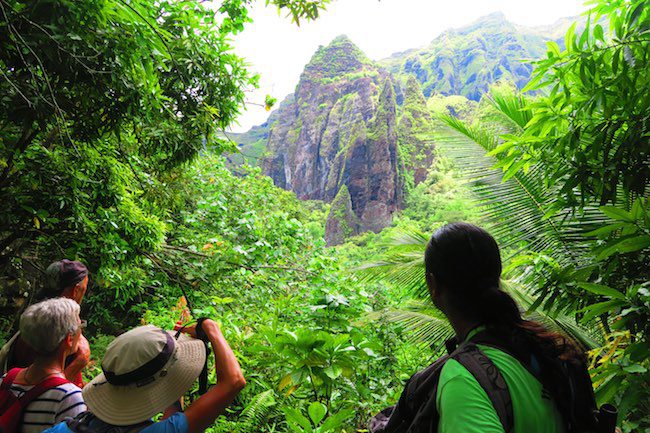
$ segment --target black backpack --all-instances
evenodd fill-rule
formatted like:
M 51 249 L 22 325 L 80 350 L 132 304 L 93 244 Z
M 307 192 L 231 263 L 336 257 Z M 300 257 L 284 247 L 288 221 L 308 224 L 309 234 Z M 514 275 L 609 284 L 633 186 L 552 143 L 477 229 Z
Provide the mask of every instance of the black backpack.
M 85 412 L 78 415 L 74 418 L 70 418 L 65 422 L 70 430 L 75 433 L 136 433 L 153 424 L 153 421 L 148 420 L 144 422 L 127 426 L 117 426 L 106 423 L 98 418 L 90 412 Z
M 423 370 L 413 375 L 407 383 L 397 404 L 382 411 L 370 420 L 369 433 L 437 433 L 439 417 L 436 405 L 437 388 L 442 368 L 448 359 L 454 359 L 470 372 L 487 394 L 500 420 L 505 432 L 509 433 L 514 430 L 514 418 L 511 399 L 505 380 L 493 362 L 478 348 L 477 344 L 494 347 L 507 353 L 515 358 L 534 376 L 543 384 L 541 377 L 540 360 L 509 338 L 498 337 L 486 331 L 481 331 L 469 342 L 464 342 L 458 347 L 453 339 L 446 343 L 449 354 L 439 359 Z M 551 392 L 565 423 L 567 433 L 614 433 L 616 419 L 616 409 L 608 405 L 597 412 L 593 390 L 586 366 L 557 360 L 543 360 L 553 374 L 560 374 L 567 380 L 555 381 L 563 384 L 561 389 L 555 389 Z

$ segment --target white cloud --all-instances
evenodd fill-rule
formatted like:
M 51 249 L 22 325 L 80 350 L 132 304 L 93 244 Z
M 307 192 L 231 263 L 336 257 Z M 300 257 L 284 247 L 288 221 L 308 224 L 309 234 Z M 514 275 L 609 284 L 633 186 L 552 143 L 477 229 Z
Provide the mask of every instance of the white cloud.
M 259 1 L 250 13 L 255 22 L 248 25 L 245 31 L 236 37 L 234 43 L 237 53 L 249 62 L 251 70 L 260 74 L 260 88 L 247 94 L 247 100 L 252 103 L 263 104 L 265 94 L 270 94 L 280 101 L 295 88 L 303 68 L 319 45 L 327 45 L 336 35 L 347 34 L 373 61 L 384 58 L 395 52 L 424 46 L 446 29 L 464 26 L 480 17 L 496 11 L 502 11 L 508 20 L 516 24 L 531 26 L 551 24 L 559 18 L 578 15 L 586 9 L 579 0 L 547 0 L 543 3 L 529 0 L 456 0 L 450 1 L 418 0 L 339 0 L 332 3 L 317 21 L 302 23 L 299 28 L 287 18 L 277 14 L 273 7 L 265 8 L 264 2 Z M 267 120 L 268 114 L 260 105 L 248 104 L 247 109 L 238 119 L 239 124 L 232 127 L 233 131 L 244 131 Z

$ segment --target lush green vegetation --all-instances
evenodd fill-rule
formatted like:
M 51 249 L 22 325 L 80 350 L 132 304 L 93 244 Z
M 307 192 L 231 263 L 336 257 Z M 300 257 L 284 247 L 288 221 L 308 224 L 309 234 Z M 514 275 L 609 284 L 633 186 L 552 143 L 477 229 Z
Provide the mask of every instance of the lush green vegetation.
M 559 29 L 562 33 L 568 23 L 562 21 L 558 22 L 546 29 L 524 29 L 508 22 L 502 13 L 497 12 L 482 18 L 473 23 L 461 28 L 447 30 L 425 47 L 395 54 L 381 62 L 401 80 L 405 81 L 409 77 L 415 77 L 422 87 L 424 94 L 428 97 L 440 94 L 447 96 L 452 95 L 461 95 L 475 101 L 479 101 L 482 95 L 495 80 L 508 79 L 520 87 L 524 86 L 529 79 L 532 71 L 532 65 L 520 61 L 537 59 L 544 54 L 545 41 L 555 39 Z
M 650 83 L 647 65 L 650 15 L 643 1 L 620 2 L 596 5 L 589 15 L 586 27 L 579 35 L 573 25 L 566 33 L 564 51 L 554 42 L 548 42 L 547 58 L 536 63 L 535 75 L 525 90 L 543 89 L 542 96 L 531 98 L 503 87 L 493 89 L 488 99 L 493 107 L 492 123 L 469 125 L 447 116 L 442 119 L 489 154 L 492 161 L 465 155 L 478 167 L 494 163 L 504 171 L 503 181 L 496 185 L 490 173 L 472 173 L 474 186 L 494 225 L 492 230 L 506 246 L 525 246 L 526 252 L 511 257 L 510 276 L 536 299 L 531 307 L 554 315 L 569 314 L 591 329 L 598 329 L 598 347 L 591 352 L 594 382 L 599 402 L 615 401 L 623 413 L 625 430 L 646 429 L 650 424 L 648 334 L 650 295 L 647 263 L 650 244 L 650 204 L 647 193 L 650 148 L 648 123 L 649 99 L 645 92 L 630 92 L 630 88 L 646 88 Z M 460 155 L 468 150 L 458 148 L 457 143 L 450 146 L 452 154 Z
M 84 2 L 0 0 L 0 199 L 4 206 L 0 219 L 1 329 L 9 329 L 26 300 L 36 295 L 41 270 L 52 260 L 64 256 L 84 260 L 92 270 L 91 289 L 83 306 L 96 362 L 113 336 L 142 322 L 169 327 L 189 308 L 193 316 L 216 316 L 239 358 L 249 384 L 226 415 L 213 426 L 213 432 L 350 432 L 363 429 L 371 414 L 395 401 L 406 378 L 435 358 L 451 328 L 426 299 L 421 256 L 429 233 L 446 222 L 464 220 L 484 225 L 498 238 L 507 261 L 505 284 L 532 316 L 575 337 L 589 352 L 598 400 L 615 402 L 622 413 L 624 432 L 650 429 L 648 322 L 650 309 L 648 263 L 650 239 L 648 96 L 649 12 L 643 0 L 596 2 L 583 31 L 568 29 L 564 49 L 550 41 L 546 58 L 537 62 L 526 95 L 507 85 L 496 85 L 477 105 L 459 97 L 434 96 L 426 101 L 412 79 L 400 115 L 400 157 L 409 161 L 419 149 L 435 147 L 435 159 L 421 183 L 409 182 L 404 208 L 381 234 L 364 233 L 335 248 L 327 248 L 323 239 L 329 204 L 298 201 L 294 194 L 277 188 L 257 167 L 240 166 L 235 176 L 219 154 L 234 149 L 221 132 L 237 116 L 245 88 L 255 83 L 229 45 L 229 36 L 245 28 L 248 2 L 224 1 L 217 17 L 198 2 L 97 0 Z M 266 2 L 286 10 L 296 20 L 316 18 L 325 2 L 275 0 Z M 97 374 L 97 362 L 85 374 Z

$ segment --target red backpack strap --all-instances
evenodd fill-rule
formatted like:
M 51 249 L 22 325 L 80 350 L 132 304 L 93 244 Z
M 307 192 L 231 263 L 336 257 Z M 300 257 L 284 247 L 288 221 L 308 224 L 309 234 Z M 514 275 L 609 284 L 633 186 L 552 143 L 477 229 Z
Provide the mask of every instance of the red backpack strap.
M 48 390 L 69 382 L 67 379 L 59 377 L 53 377 L 46 379 L 25 393 L 19 400 L 21 407 L 24 408 L 32 401 L 43 393 Z
M 2 384 L 0 384 L 0 390 L 7 390 L 13 383 L 16 377 L 23 369 L 21 368 L 14 368 L 7 372 L 5 376 L 2 380 Z

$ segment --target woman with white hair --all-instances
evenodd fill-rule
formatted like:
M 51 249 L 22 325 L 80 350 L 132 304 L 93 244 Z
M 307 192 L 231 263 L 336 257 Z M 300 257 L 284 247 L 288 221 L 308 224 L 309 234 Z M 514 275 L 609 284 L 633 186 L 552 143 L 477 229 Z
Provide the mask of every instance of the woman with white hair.
M 53 263 L 46 269 L 46 284 L 38 300 L 61 297 L 71 299 L 80 304 L 86 292 L 89 280 L 87 267 L 81 262 L 64 259 Z M 33 349 L 21 336 L 18 331 L 0 351 L 0 373 L 5 373 L 12 368 L 19 367 L 24 368 L 33 363 L 37 354 Z M 90 360 L 90 346 L 82 334 L 78 343 L 77 350 L 67 358 L 64 373 L 66 378 L 79 387 L 83 387 L 82 371 Z
M 27 396 L 31 401 L 23 407 L 21 419 L 17 421 L 17 431 L 23 433 L 39 433 L 68 417 L 73 417 L 86 410 L 80 388 L 68 381 L 64 374 L 65 361 L 68 356 L 76 352 L 82 330 L 85 325 L 79 318 L 80 305 L 71 299 L 63 298 L 54 298 L 32 305 L 25 310 L 20 319 L 20 331 L 22 339 L 37 353 L 34 362 L 25 368 L 13 368 L 0 380 L 0 392 L 12 392 L 19 400 Z

